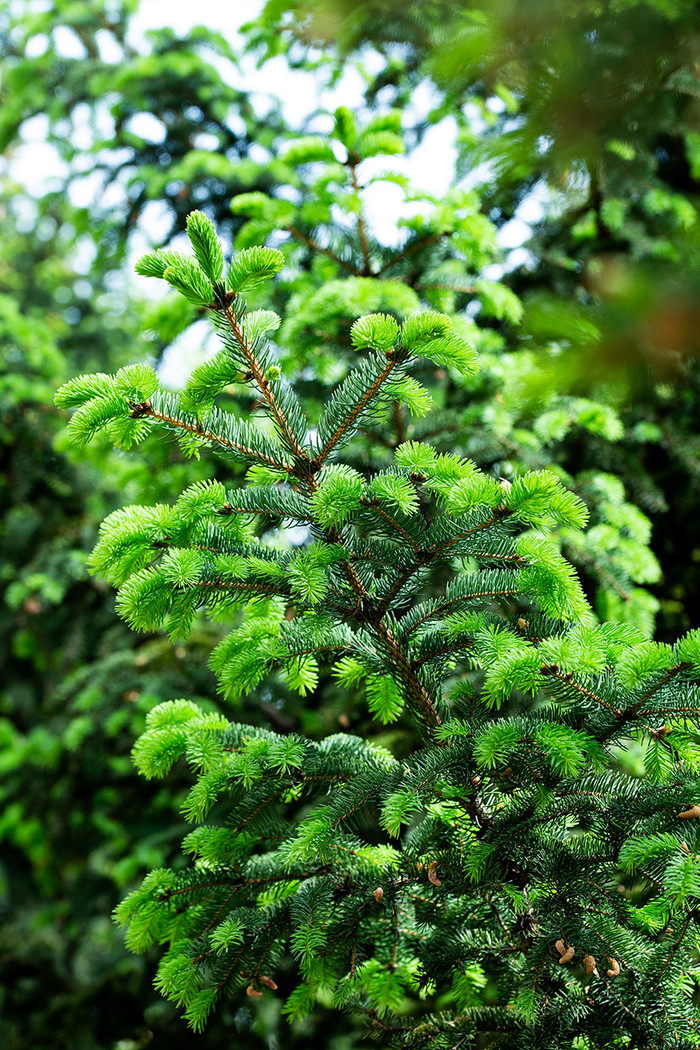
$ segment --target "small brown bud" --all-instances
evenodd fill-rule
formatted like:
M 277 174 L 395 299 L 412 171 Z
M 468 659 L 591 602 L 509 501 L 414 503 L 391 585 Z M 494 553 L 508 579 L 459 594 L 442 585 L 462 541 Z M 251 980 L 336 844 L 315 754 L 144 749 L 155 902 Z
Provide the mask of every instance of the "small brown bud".
M 250 997 L 257 998 L 262 997 L 262 992 L 257 989 L 251 984 L 246 989 L 246 995 Z
M 270 977 L 265 975 L 261 975 L 259 979 L 264 985 L 274 991 L 278 989 L 277 983 Z
M 379 903 L 382 901 L 384 893 L 383 888 L 378 887 L 373 891 L 373 895 L 377 903 Z
M 681 819 L 697 819 L 700 815 L 700 805 L 695 804 L 687 809 L 679 813 L 678 816 Z
M 597 975 L 596 960 L 592 955 L 584 955 L 583 960 L 584 966 L 588 974 L 593 974 Z
M 437 862 L 431 862 L 430 866 L 429 864 L 428 877 L 429 881 L 434 885 L 438 887 L 442 885 L 442 883 L 436 873 Z
M 560 956 L 564 955 L 567 949 L 566 948 L 565 941 L 562 939 L 560 939 L 555 942 L 555 947 L 558 952 Z
M 681 850 L 682 849 L 688 853 L 690 852 L 689 848 L 686 842 L 684 841 L 680 843 Z
M 571 945 L 564 953 L 561 957 L 559 961 L 560 965 L 565 965 L 570 962 L 573 958 L 575 953 L 575 948 Z
M 612 978 L 617 976 L 620 972 L 620 966 L 619 962 L 615 958 L 609 957 L 610 969 L 607 970 L 607 975 Z

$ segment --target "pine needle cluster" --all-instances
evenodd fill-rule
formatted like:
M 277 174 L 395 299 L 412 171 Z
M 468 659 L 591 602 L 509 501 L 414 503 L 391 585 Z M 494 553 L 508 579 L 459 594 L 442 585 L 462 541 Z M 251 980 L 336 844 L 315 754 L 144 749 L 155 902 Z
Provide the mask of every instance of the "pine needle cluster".
M 507 484 L 424 441 L 404 440 L 384 469 L 363 471 L 346 460 L 362 428 L 423 396 L 413 370 L 427 360 L 462 376 L 476 370 L 476 356 L 443 313 L 427 310 L 398 321 L 391 313 L 360 316 L 349 333 L 357 361 L 310 422 L 269 338 L 280 320 L 270 311 L 248 311 L 242 293 L 279 273 L 285 259 L 273 248 L 254 246 L 238 252 L 228 267 L 213 225 L 197 211 L 187 221 L 194 256 L 156 250 L 138 262 L 138 273 L 160 278 L 210 315 L 223 347 L 175 394 L 161 390 L 155 372 L 143 365 L 72 380 L 56 396 L 59 406 L 75 409 L 69 428 L 79 442 L 105 429 L 117 445 L 127 448 L 153 430 L 247 467 L 245 484 L 198 483 L 168 505 L 127 507 L 105 520 L 94 556 L 95 567 L 119 588 L 119 609 L 132 628 L 186 637 L 197 617 L 208 616 L 230 628 L 210 658 L 223 694 L 234 699 L 266 682 L 312 698 L 322 676 L 343 689 L 363 689 L 377 734 L 338 733 L 320 740 L 234 723 L 185 699 L 155 706 L 133 753 L 143 775 L 159 778 L 184 757 L 194 778 L 182 812 L 194 827 L 183 842 L 190 868 L 153 871 L 117 911 L 134 951 L 166 944 L 156 983 L 198 1032 L 223 996 L 285 994 L 285 1013 L 302 1019 L 320 1003 L 359 1014 L 382 1043 L 408 1047 L 699 1047 L 700 1015 L 694 1001 L 700 911 L 698 709 L 700 631 L 669 647 L 652 643 L 631 625 L 595 622 L 573 569 L 550 538 L 553 528 L 582 528 L 587 507 L 549 471 L 534 471 Z M 217 398 L 232 382 L 252 385 L 260 412 L 246 420 L 217 407 Z M 410 727 L 413 746 L 397 754 L 383 744 L 378 730 L 395 722 Z M 269 542 L 269 523 L 302 529 L 298 546 Z M 644 763 L 637 777 L 620 758 L 632 748 Z

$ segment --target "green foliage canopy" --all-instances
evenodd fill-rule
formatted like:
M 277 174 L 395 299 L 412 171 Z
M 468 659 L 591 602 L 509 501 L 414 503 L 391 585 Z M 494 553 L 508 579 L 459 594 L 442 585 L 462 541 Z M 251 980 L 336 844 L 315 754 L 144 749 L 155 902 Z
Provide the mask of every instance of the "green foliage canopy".
M 106 427 L 126 446 L 153 426 L 194 438 L 251 467 L 248 485 L 228 491 L 217 481 L 187 489 L 172 507 L 133 507 L 106 520 L 95 557 L 120 582 L 120 611 L 134 627 L 187 635 L 196 610 L 234 625 L 211 658 L 223 692 L 234 696 L 279 672 L 302 696 L 314 690 L 323 664 L 332 664 L 339 683 L 365 682 L 368 707 L 379 724 L 407 718 L 416 733 L 414 747 L 397 757 L 375 735 L 334 734 L 316 741 L 235 723 L 183 699 L 154 708 L 133 753 L 145 775 L 161 777 L 183 753 L 197 777 L 182 810 L 196 825 L 184 844 L 195 860 L 189 871 L 156 870 L 117 910 L 135 950 L 167 942 L 157 984 L 199 1031 L 220 997 L 244 986 L 252 999 L 278 987 L 277 974 L 293 965 L 298 981 L 284 1009 L 304 1017 L 319 998 L 363 1015 L 372 1031 L 399 1046 L 471 1044 L 479 1035 L 504 1033 L 511 1047 L 645 1039 L 652 1045 L 698 1046 L 697 1015 L 688 981 L 700 889 L 693 845 L 699 783 L 695 749 L 700 641 L 695 631 L 670 648 L 654 644 L 629 625 L 595 624 L 575 574 L 546 536 L 553 524 L 583 525 L 586 509 L 551 473 L 527 473 L 505 487 L 466 460 L 411 440 L 395 450 L 393 465 L 364 476 L 341 461 L 369 413 L 380 412 L 391 382 L 427 356 L 460 373 L 474 369 L 474 356 L 440 313 L 422 311 L 398 323 L 383 315 L 359 319 L 352 337 L 361 361 L 338 385 L 311 429 L 295 392 L 275 368 L 275 349 L 248 315 L 239 291 L 280 271 L 284 257 L 273 247 L 238 252 L 223 276 L 214 226 L 198 214 L 188 223 L 196 257 L 148 255 L 138 269 L 161 276 L 188 298 L 211 293 L 209 310 L 231 365 L 256 387 L 266 423 L 241 421 L 186 387 L 180 396 L 158 390 L 153 375 L 139 368 L 93 383 L 82 376 L 61 388 L 58 404 L 73 407 L 80 439 Z M 270 545 L 250 522 L 260 517 L 305 523 L 308 538 L 294 549 Z M 617 754 L 633 739 L 644 749 L 647 775 L 641 782 L 619 768 Z M 489 978 L 499 990 L 487 1007 L 477 994 Z

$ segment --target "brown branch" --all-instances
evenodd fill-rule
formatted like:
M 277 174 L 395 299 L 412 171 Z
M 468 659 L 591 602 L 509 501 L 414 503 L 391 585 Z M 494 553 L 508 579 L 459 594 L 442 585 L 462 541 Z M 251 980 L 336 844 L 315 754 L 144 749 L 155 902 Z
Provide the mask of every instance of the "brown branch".
M 258 459 L 268 465 L 289 473 L 293 468 L 292 464 L 280 463 L 257 450 L 235 442 L 204 428 L 201 423 L 195 426 L 187 423 L 183 420 L 165 413 L 157 412 L 149 401 L 145 401 L 138 404 L 129 404 L 133 418 L 151 417 L 168 425 L 182 429 L 197 437 L 236 451 L 252 459 Z
M 436 553 L 440 553 L 472 533 L 478 532 L 491 527 L 499 522 L 513 513 L 510 509 L 502 505 L 494 510 L 492 514 L 484 521 L 463 531 L 458 533 L 434 549 Z
M 399 941 L 400 933 L 399 935 L 398 911 L 395 901 L 392 908 L 392 923 L 394 932 L 389 965 L 390 972 L 392 972 L 396 969 L 396 964 Z
M 413 548 L 414 552 L 418 552 L 419 548 L 410 533 L 405 529 L 382 508 L 378 503 L 363 499 L 361 501 L 362 505 L 375 512 L 391 525 L 393 529 L 401 534 L 404 538 Z
M 673 957 L 679 949 L 683 941 L 692 917 L 692 913 L 688 913 L 686 920 L 680 935 L 672 947 L 671 951 L 665 961 L 664 964 L 654 980 L 654 984 L 658 984 L 663 973 L 669 965 Z
M 315 463 L 321 465 L 355 420 L 362 412 L 397 365 L 396 359 L 390 359 L 380 373 L 366 390 L 364 395 L 348 415 L 316 457 Z
M 370 627 L 383 640 L 400 679 L 423 718 L 431 738 L 435 740 L 435 730 L 442 724 L 433 700 L 423 684 L 418 677 L 410 660 L 385 622 L 381 619 L 376 623 L 370 623 Z M 444 742 L 438 742 L 440 746 L 444 746 Z
M 286 518 L 293 520 L 304 522 L 314 522 L 312 515 L 302 515 L 298 513 L 277 511 L 266 508 L 244 508 L 235 506 L 228 502 L 225 509 L 225 515 L 237 514 L 246 515 L 246 514 Z M 218 513 L 224 513 L 223 511 Z
M 463 642 L 457 647 L 448 643 L 437 651 L 429 654 L 414 661 L 414 666 L 418 668 L 440 656 L 445 656 L 454 652 L 458 648 L 464 648 L 464 644 Z
M 437 233 L 434 232 L 426 235 L 412 242 L 396 255 L 391 258 L 387 263 L 378 270 L 375 276 L 383 273 L 405 259 L 415 254 L 432 243 L 435 243 L 449 235 L 443 232 Z
M 683 662 L 671 668 L 630 707 L 624 711 L 615 713 L 618 720 L 618 724 L 611 728 L 601 739 L 605 739 L 619 728 L 619 724 L 630 721 L 651 697 L 671 681 L 675 677 L 684 670 L 688 669 L 691 665 L 686 662 Z
M 193 885 L 187 886 L 176 889 L 167 889 L 162 891 L 157 895 L 160 901 L 168 901 L 173 898 L 202 890 L 212 890 L 218 887 L 225 886 L 233 886 L 235 890 L 238 886 L 238 880 L 230 879 L 220 879 Z
M 251 584 L 240 582 L 227 583 L 220 579 L 215 580 L 199 580 L 194 586 L 197 588 L 224 590 L 232 590 L 247 591 L 259 594 L 276 595 L 281 593 L 273 587 L 260 584 Z
M 572 554 L 572 560 L 580 562 L 589 566 L 592 571 L 596 574 L 613 589 L 624 602 L 629 602 L 631 599 L 631 595 L 619 582 L 608 569 L 605 568 L 595 557 L 584 550 L 574 547 Z
M 377 792 L 380 788 L 375 788 L 365 794 L 357 803 L 335 820 L 332 826 L 335 829 L 342 822 L 346 820 L 355 812 L 363 807 Z
M 473 532 L 479 531 L 496 524 L 510 513 L 506 508 L 498 508 L 487 520 L 457 534 L 429 551 L 424 551 L 419 561 L 413 566 L 406 570 L 395 582 L 391 590 L 385 597 L 381 606 L 382 614 L 387 611 L 391 603 L 405 583 L 424 565 L 434 560 L 455 544 Z M 526 560 L 519 555 L 512 555 L 508 559 L 521 563 Z M 485 556 L 478 553 L 474 556 Z
M 290 448 L 297 459 L 308 462 L 309 458 L 307 454 L 299 444 L 278 402 L 270 383 L 261 370 L 259 362 L 234 313 L 232 305 L 228 304 L 223 308 L 230 328 L 243 355 L 249 366 L 250 371 L 255 382 L 268 405 L 279 428 L 286 438 Z
M 363 276 L 368 276 L 372 275 L 371 259 L 365 221 L 361 209 L 357 216 L 357 226 L 359 239 L 364 262 Z M 358 162 L 349 158 L 347 164 L 350 171 L 353 188 L 359 197 L 360 188 L 358 183 L 356 170 Z
M 557 665 L 544 665 L 540 670 L 540 674 L 547 677 L 552 677 L 566 685 L 579 694 L 593 700 L 600 705 L 613 712 L 616 717 L 621 717 L 623 713 L 606 701 L 574 680 L 571 674 L 561 672 Z
M 402 588 L 415 573 L 431 560 L 428 552 L 423 552 L 417 551 L 417 559 L 415 564 L 407 569 L 399 576 L 383 599 L 378 609 L 379 615 L 383 616 L 389 609 L 392 603 Z
M 232 829 L 231 834 L 235 835 L 244 829 L 257 814 L 278 798 L 288 788 L 288 784 L 282 784 L 277 790 L 261 803 L 238 825 Z
M 443 615 L 450 606 L 468 600 L 479 598 L 511 597 L 521 595 L 521 591 L 513 589 L 494 590 L 487 591 L 479 591 L 447 600 L 431 612 L 427 613 L 413 624 L 408 630 L 408 634 L 412 633 L 418 627 L 427 620 L 439 615 Z
M 392 413 L 394 425 L 396 433 L 396 446 L 403 444 L 407 437 L 403 410 L 400 401 L 394 401 L 392 407 Z
M 382 615 L 375 610 L 374 615 L 367 618 L 366 623 L 385 644 L 401 682 L 423 718 L 431 738 L 434 739 L 435 730 L 441 723 L 435 704 L 414 669 L 408 656 L 402 649 L 392 632 L 384 622 Z M 352 562 L 343 562 L 342 567 L 350 585 L 360 604 L 367 602 L 371 603 L 371 596 L 364 586 Z M 334 529 L 328 531 L 329 538 L 344 547 L 340 534 Z M 443 742 L 438 742 L 438 746 L 444 746 Z
M 294 226 L 288 226 L 287 229 L 290 234 L 313 250 L 318 252 L 328 257 L 347 270 L 354 276 L 362 276 L 361 271 L 358 271 L 353 264 L 343 259 L 331 250 L 326 248 Z

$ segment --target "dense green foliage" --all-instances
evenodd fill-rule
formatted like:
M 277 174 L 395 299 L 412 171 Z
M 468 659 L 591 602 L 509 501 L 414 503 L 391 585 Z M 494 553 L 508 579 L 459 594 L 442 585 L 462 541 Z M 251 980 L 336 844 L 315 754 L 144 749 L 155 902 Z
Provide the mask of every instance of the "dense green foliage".
M 268 381 L 292 382 L 305 418 L 316 428 L 324 405 L 358 363 L 349 332 L 357 316 L 380 311 L 401 324 L 421 308 L 439 310 L 479 353 L 480 371 L 467 376 L 416 358 L 397 396 L 342 449 L 343 462 L 366 481 L 396 468 L 397 449 L 416 440 L 471 461 L 506 488 L 528 469 L 551 471 L 589 507 L 591 526 L 550 521 L 548 537 L 576 568 L 597 616 L 653 632 L 669 642 L 693 623 L 691 597 L 697 588 L 694 524 L 698 514 L 697 231 L 696 15 L 693 3 L 616 0 L 609 5 L 511 4 L 269 3 L 247 34 L 252 46 L 334 81 L 345 63 L 364 62 L 370 111 L 316 116 L 302 129 L 284 129 L 274 104 L 261 109 L 227 79 L 239 58 L 221 36 L 198 27 L 181 39 L 167 28 L 140 40 L 131 29 L 137 2 L 12 0 L 0 13 L 0 135 L 9 160 L 25 131 L 41 129 L 63 160 L 42 198 L 8 183 L 2 201 L 3 242 L 0 257 L 3 455 L 2 754 L 2 1028 L 12 1047 L 81 1045 L 90 1050 L 167 1038 L 171 1046 L 191 1043 L 177 1012 L 149 991 L 151 965 L 126 954 L 106 915 L 149 865 L 182 867 L 180 803 L 191 776 L 180 762 L 155 794 L 133 769 L 126 754 L 152 706 L 180 695 L 238 721 L 319 742 L 340 730 L 376 742 L 401 759 L 422 746 L 407 714 L 380 729 L 372 713 L 392 712 L 392 697 L 348 674 L 340 687 L 325 658 L 307 681 L 278 663 L 240 695 L 231 670 L 228 696 L 218 698 L 206 658 L 230 625 L 196 616 L 187 645 L 173 645 L 155 628 L 139 639 L 115 619 L 110 592 L 86 570 L 99 520 L 126 501 L 160 506 L 167 522 L 175 494 L 213 475 L 238 494 L 246 465 L 192 437 L 148 440 L 135 456 L 108 453 L 109 439 L 77 453 L 69 448 L 50 398 L 57 384 L 83 370 L 110 373 L 147 355 L 158 369 L 169 346 L 209 305 L 174 292 L 146 309 L 118 271 L 132 235 L 153 228 L 166 245 L 197 206 L 214 219 L 228 251 L 270 243 L 285 255 L 281 276 L 247 291 L 254 307 L 281 315 Z M 280 1008 L 296 983 L 294 966 L 281 967 L 279 996 L 223 1001 L 207 1025 L 206 1045 L 358 1046 L 360 1028 L 328 1023 L 329 993 L 304 1022 L 281 1028 Z M 434 199 L 392 167 L 397 156 L 443 119 L 456 120 L 460 170 L 472 188 Z M 199 371 L 185 409 L 196 416 L 214 396 L 228 417 L 259 425 L 262 399 L 243 372 L 227 373 L 225 355 Z M 501 229 L 515 216 L 525 216 L 533 194 L 545 207 L 531 231 L 529 254 L 506 257 L 507 273 L 494 281 Z M 382 242 L 367 219 L 378 184 L 404 217 L 397 240 Z M 302 542 L 303 522 L 290 532 L 275 515 L 255 515 L 253 534 L 283 550 Z M 626 775 L 640 776 L 664 749 L 630 741 L 614 758 Z M 455 565 L 421 575 L 421 601 L 438 599 Z M 408 103 L 427 76 L 434 92 L 431 113 Z M 491 1005 L 498 986 L 491 971 L 476 999 Z M 100 545 L 99 572 L 109 574 L 111 547 Z M 289 803 L 283 819 L 298 823 L 301 803 Z M 226 819 L 225 798 L 207 819 Z M 627 878 L 635 904 L 645 889 Z
M 112 593 L 89 572 L 88 559 L 102 517 L 124 501 L 148 493 L 153 501 L 208 475 L 209 464 L 185 459 L 166 445 L 150 445 L 143 462 L 129 461 L 103 445 L 77 455 L 65 438 L 65 421 L 52 404 L 55 389 L 78 370 L 120 366 L 151 351 L 143 339 L 144 305 L 117 274 L 125 239 L 128 202 L 116 196 L 117 208 L 78 205 L 73 192 L 93 164 L 99 169 L 105 157 L 99 117 L 85 125 L 85 106 L 104 113 L 107 82 L 111 104 L 121 82 L 123 108 L 142 113 L 156 107 L 168 70 L 156 82 L 129 74 L 129 63 L 141 61 L 133 46 L 110 63 L 101 60 L 109 34 L 122 41 L 128 32 L 127 9 L 107 25 L 94 4 L 64 4 L 51 11 L 24 13 L 5 5 L 0 15 L 3 77 L 0 122 L 10 162 L 20 122 L 48 109 L 50 133 L 70 168 L 55 171 L 52 188 L 42 199 L 8 179 L 2 182 L 0 273 L 0 370 L 2 554 L 0 608 L 2 685 L 0 689 L 1 785 L 0 858 L 0 1025 L 3 1045 L 11 1048 L 80 1046 L 84 1050 L 104 1050 L 122 1039 L 134 1047 L 156 1037 L 178 1046 L 186 1036 L 176 1012 L 157 1000 L 148 966 L 127 954 L 109 916 L 117 902 L 150 865 L 166 862 L 176 854 L 178 813 L 185 783 L 175 775 L 155 797 L 139 780 L 129 757 L 134 735 L 154 703 L 184 694 L 215 702 L 215 683 L 206 661 L 217 632 L 204 629 L 191 639 L 186 653 L 158 637 L 137 638 L 116 618 Z M 121 147 L 132 146 L 131 167 L 108 169 L 107 180 L 125 186 L 131 173 L 154 176 L 145 197 L 162 199 L 164 164 L 148 167 L 147 143 L 122 128 Z M 203 104 L 216 72 L 212 65 L 186 87 L 171 68 L 173 122 L 201 88 Z M 208 68 L 197 55 L 206 42 L 196 36 L 174 48 L 195 73 Z M 75 26 L 89 53 L 80 59 L 66 55 L 60 22 Z M 229 1045 L 231 1027 L 250 1028 L 252 1017 L 226 1018 L 220 1044 Z M 50 28 L 43 57 L 22 54 Z M 248 145 L 240 136 L 233 157 L 238 162 Z M 94 158 L 84 144 L 88 127 L 93 135 Z M 164 44 L 153 61 L 163 61 L 172 47 Z M 231 180 L 229 193 L 252 182 Z
M 418 135 L 446 118 L 458 124 L 459 173 L 477 182 L 481 209 L 500 230 L 516 217 L 530 222 L 532 196 L 544 204 L 542 217 L 534 221 L 525 261 L 514 256 L 507 282 L 523 302 L 522 325 L 508 332 L 508 349 L 536 353 L 540 371 L 535 400 L 542 390 L 588 397 L 605 384 L 605 400 L 619 410 L 624 432 L 613 445 L 576 432 L 564 437 L 563 462 L 571 472 L 601 468 L 617 477 L 653 523 L 652 547 L 664 566 L 664 577 L 655 591 L 661 602 L 660 632 L 668 641 L 694 621 L 684 602 L 699 588 L 696 561 L 689 567 L 687 553 L 697 547 L 693 526 L 700 501 L 698 423 L 698 165 L 697 64 L 700 24 L 695 0 L 619 0 L 565 4 L 550 0 L 527 3 L 438 0 L 432 4 L 375 0 L 368 4 L 345 0 L 270 0 L 248 34 L 260 54 L 321 57 L 319 73 L 334 81 L 343 62 L 370 57 L 367 96 L 370 104 L 396 105 L 413 118 Z M 438 97 L 426 117 L 411 104 L 413 94 L 427 78 Z
M 79 457 L 66 446 L 64 421 L 52 405 L 54 391 L 71 373 L 109 358 L 115 364 L 145 347 L 135 340 L 139 314 L 135 301 L 126 314 L 102 287 L 101 307 L 79 293 L 87 278 L 56 258 L 54 246 L 13 228 L 10 195 L 4 207 L 0 303 L 2 454 L 2 532 L 0 737 L 2 741 L 0 852 L 2 1027 L 4 1046 L 63 1046 L 69 1035 L 89 1050 L 113 1045 L 116 1036 L 133 1037 L 145 1030 L 143 1011 L 153 1000 L 148 972 L 140 963 L 128 961 L 107 917 L 117 901 L 143 869 L 172 855 L 175 844 L 167 824 L 177 821 L 182 786 L 174 779 L 158 797 L 145 797 L 128 758 L 135 730 L 155 702 L 180 695 L 214 696 L 213 681 L 205 663 L 212 637 L 193 638 L 186 658 L 158 638 L 139 639 L 118 622 L 109 590 L 89 574 L 87 561 L 100 519 L 124 499 L 149 490 L 155 498 L 205 472 L 204 465 L 176 463 L 168 449 L 151 449 L 149 464 L 131 463 L 103 448 Z M 157 1033 L 178 1022 L 156 1006 L 151 1023 Z M 92 289 L 99 293 L 98 274 L 91 274 Z
M 281 157 L 293 169 L 273 196 L 249 192 L 233 198 L 232 209 L 248 219 L 235 240 L 241 249 L 269 238 L 280 246 L 295 277 L 271 302 L 283 312 L 281 364 L 287 373 L 312 366 L 314 375 L 303 378 L 303 391 L 319 405 L 325 398 L 324 384 L 339 379 L 353 362 L 347 331 L 356 313 L 387 309 L 400 318 L 426 304 L 451 314 L 458 329 L 481 353 L 480 375 L 466 379 L 423 366 L 419 375 L 430 397 L 396 409 L 389 430 L 363 427 L 367 438 L 359 457 L 377 463 L 408 436 L 428 436 L 438 448 L 465 452 L 481 466 L 509 480 L 524 469 L 554 466 L 562 478 L 585 497 L 595 526 L 587 531 L 565 526 L 557 534 L 568 557 L 585 572 L 599 615 L 634 623 L 652 634 L 657 600 L 636 584 L 657 581 L 660 569 L 649 549 L 649 520 L 625 500 L 623 486 L 615 476 L 601 470 L 578 470 L 567 446 L 576 434 L 614 445 L 625 435 L 619 409 L 603 382 L 585 398 L 543 381 L 541 354 L 519 345 L 514 351 L 507 339 L 522 319 L 523 304 L 507 285 L 480 276 L 497 257 L 496 226 L 483 215 L 478 194 L 456 189 L 439 199 L 430 196 L 390 168 L 391 155 L 405 150 L 400 114 L 395 110 L 360 125 L 346 109 L 339 109 L 331 139 L 312 136 L 292 141 Z M 380 243 L 366 218 L 365 197 L 380 184 L 394 187 L 407 214 L 398 221 L 404 237 L 398 246 Z M 422 420 L 409 418 L 429 405 L 433 410 Z M 279 242 L 280 227 L 289 235 Z M 339 205 L 347 218 L 336 217 Z
M 400 1046 L 507 1045 L 511 1047 L 630 1046 L 698 1046 L 692 955 L 700 887 L 693 847 L 698 791 L 697 726 L 700 637 L 693 631 L 672 647 L 650 642 L 633 626 L 595 623 L 577 579 L 547 535 L 555 525 L 583 526 L 587 508 L 549 472 L 531 472 L 506 483 L 482 473 L 473 462 L 409 439 L 395 449 L 393 465 L 361 474 L 341 456 L 369 419 L 377 427 L 396 402 L 425 410 L 411 365 L 427 360 L 461 375 L 475 371 L 475 356 L 444 313 L 411 313 L 400 326 L 389 314 L 365 314 L 349 331 L 358 363 L 336 387 L 312 428 L 266 337 L 281 321 L 272 311 L 248 311 L 242 293 L 279 273 L 285 258 L 274 248 L 249 247 L 235 255 L 224 275 L 224 254 L 211 222 L 197 211 L 187 221 L 193 256 L 159 250 L 139 260 L 139 273 L 160 278 L 210 313 L 224 348 L 174 395 L 160 389 L 155 371 L 143 366 L 70 380 L 57 395 L 58 405 L 74 409 L 70 430 L 80 443 L 106 428 L 114 442 L 127 448 L 157 427 L 248 465 L 247 485 L 228 490 L 218 481 L 190 486 L 173 505 L 133 507 L 114 512 L 103 525 L 94 561 L 118 587 L 120 613 L 133 627 L 187 637 L 197 613 L 234 626 L 211 654 L 221 693 L 234 698 L 279 676 L 303 697 L 315 690 L 323 664 L 342 688 L 361 686 L 376 726 L 405 721 L 414 729 L 394 754 L 374 728 L 364 738 L 337 732 L 318 741 L 232 722 L 185 699 L 155 706 L 133 751 L 146 776 L 163 777 L 183 753 L 197 776 L 182 811 L 196 825 L 183 843 L 195 861 L 188 870 L 157 869 L 117 910 L 135 950 L 166 942 L 156 984 L 200 1031 L 218 1000 L 244 986 L 252 999 L 278 989 L 277 971 L 299 974 L 284 1011 L 303 1019 L 319 1000 L 362 1014 L 374 1033 Z M 264 415 L 258 423 L 217 408 L 217 394 L 233 381 L 252 384 Z M 292 550 L 267 541 L 253 523 L 271 519 L 303 525 L 307 537 Z M 634 741 L 645 756 L 643 781 L 620 768 L 619 754 Z M 478 993 L 486 984 L 493 990 L 488 1005 Z

